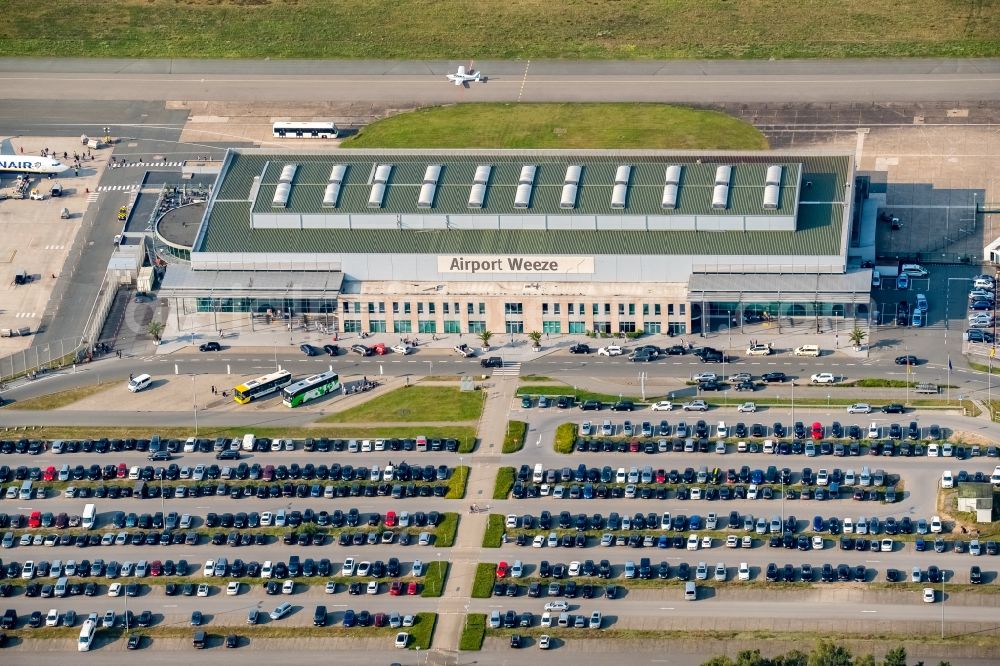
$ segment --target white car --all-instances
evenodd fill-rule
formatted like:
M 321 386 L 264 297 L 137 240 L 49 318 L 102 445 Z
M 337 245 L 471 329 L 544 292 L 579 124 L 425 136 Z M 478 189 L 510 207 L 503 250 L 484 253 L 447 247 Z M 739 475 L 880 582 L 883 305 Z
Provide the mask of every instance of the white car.
M 754 413 L 758 410 L 755 402 L 749 401 L 745 402 L 738 406 L 737 411 L 741 413 Z
M 739 538 L 735 535 L 727 535 L 726 544 L 726 548 L 739 548 Z
M 391 349 L 393 352 L 398 353 L 404 355 L 408 355 L 411 351 L 411 347 L 405 344 L 400 343 L 392 346 Z
M 673 411 L 674 407 L 674 403 L 668 400 L 665 400 L 656 402 L 651 405 L 651 411 Z
M 750 581 L 750 569 L 748 563 L 744 562 L 741 562 L 738 569 L 738 580 L 743 581 Z
M 510 576 L 513 578 L 519 578 L 523 576 L 523 563 L 519 560 L 515 560 L 511 567 L 510 572 Z
M 811 375 L 811 383 L 816 384 L 831 384 L 837 381 L 836 377 L 832 373 L 826 372 L 822 372 Z
M 283 582 L 282 587 L 282 594 L 292 594 L 294 590 L 294 584 L 295 586 L 294 580 L 288 579 Z
M 1000 485 L 1000 465 L 996 465 L 994 470 L 990 477 L 990 482 L 995 485 Z
M 109 586 L 108 593 L 108 597 L 120 597 L 123 591 L 123 586 L 119 583 L 113 583 Z
M 563 612 L 568 610 L 569 606 L 566 601 L 551 601 L 545 603 L 544 607 L 544 611 L 549 612 Z
M 936 516 L 932 516 L 930 523 L 930 533 L 941 533 L 943 529 L 942 521 L 940 517 L 935 515 Z
M 857 403 L 850 405 L 847 409 L 848 414 L 867 414 L 871 413 L 872 409 L 870 404 L 864 403 Z
M 328 581 L 325 586 L 324 590 L 326 594 L 334 594 L 336 591 L 336 581 Z
M 215 561 L 210 559 L 206 561 L 203 570 L 203 577 L 211 577 L 214 575 L 215 565 Z
M 46 627 L 54 627 L 58 626 L 60 617 L 58 609 L 51 609 L 46 616 L 45 623 Z
M 201 597 L 209 597 L 209 586 L 203 583 L 198 585 L 197 589 L 196 596 Z
M 353 557 L 349 557 L 344 560 L 342 567 L 341 576 L 345 577 L 349 577 L 354 576 L 356 566 L 356 562 Z
M 747 356 L 766 356 L 771 354 L 772 350 L 770 344 L 756 344 L 747 347 Z
M 942 474 L 941 480 L 940 484 L 942 489 L 954 488 L 954 478 L 950 470 L 945 470 Z
M 922 598 L 925 603 L 933 603 L 936 601 L 934 588 L 923 588 Z
M 812 541 L 812 550 L 822 550 L 824 547 L 824 541 L 823 537 L 816 535 L 818 536 L 813 536 Z
M 409 640 L 409 636 L 408 632 L 398 632 L 395 638 L 394 644 L 396 648 L 403 649 L 407 647 Z
M 691 534 L 688 538 L 686 548 L 690 551 L 695 551 L 699 549 L 699 538 L 697 534 Z
M 539 638 L 538 645 L 539 649 L 547 650 L 550 649 L 551 643 L 551 638 L 547 635 L 541 635 Z
M 366 594 L 371 595 L 378 594 L 379 588 L 379 582 L 374 580 L 368 583 L 366 590 Z
M 238 595 L 240 590 L 240 585 L 241 585 L 239 581 L 230 581 L 227 586 L 226 593 L 227 595 L 232 596 Z
M 542 548 L 545 544 L 545 536 L 538 533 L 533 539 L 532 546 L 535 548 Z
M 607 345 L 609 346 L 598 348 L 598 355 L 607 356 L 615 356 L 622 355 L 623 351 L 622 347 L 615 345 Z

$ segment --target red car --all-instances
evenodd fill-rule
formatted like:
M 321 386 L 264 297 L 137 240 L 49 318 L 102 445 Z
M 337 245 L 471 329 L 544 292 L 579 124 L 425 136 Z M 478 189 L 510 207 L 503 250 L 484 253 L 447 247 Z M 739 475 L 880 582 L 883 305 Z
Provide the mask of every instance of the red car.
M 385 355 L 388 351 L 384 343 L 378 343 L 373 346 L 373 352 L 377 355 Z
M 398 581 L 393 581 L 390 586 L 389 592 L 391 596 L 399 596 L 402 594 L 403 586 L 402 582 Z
M 155 560 L 151 562 L 149 571 L 151 576 L 162 576 L 162 564 L 160 560 Z
M 817 440 L 821 440 L 824 435 L 824 428 L 820 422 L 813 422 L 811 429 L 811 435 L 812 439 Z
M 44 470 L 43 475 L 43 481 L 53 481 L 56 476 L 56 470 L 54 466 L 49 466 Z
M 120 463 L 117 468 L 117 478 L 121 479 L 126 477 L 128 473 L 128 469 L 125 463 Z
M 640 443 L 638 439 L 632 439 L 629 443 L 629 450 L 631 453 L 635 453 L 639 452 L 640 448 Z
M 414 581 L 410 581 L 407 587 L 407 595 L 412 596 L 418 594 L 418 583 Z
M 504 561 L 502 561 L 497 565 L 496 572 L 496 578 L 504 578 L 508 574 L 509 570 L 508 564 Z
M 387 511 L 384 522 L 386 527 L 395 527 L 398 523 L 397 517 L 395 511 Z
M 666 483 L 666 471 L 663 469 L 658 469 L 656 472 L 656 483 Z
M 36 528 L 40 527 L 41 523 L 41 512 L 35 511 L 30 514 L 28 521 L 28 528 Z

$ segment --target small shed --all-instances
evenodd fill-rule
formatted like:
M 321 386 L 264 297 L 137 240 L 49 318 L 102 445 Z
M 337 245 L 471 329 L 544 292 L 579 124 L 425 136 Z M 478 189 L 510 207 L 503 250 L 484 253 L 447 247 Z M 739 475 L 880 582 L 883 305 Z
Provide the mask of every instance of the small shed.
M 992 522 L 994 495 L 994 491 L 991 483 L 958 483 L 958 511 L 975 512 L 977 523 L 985 523 Z

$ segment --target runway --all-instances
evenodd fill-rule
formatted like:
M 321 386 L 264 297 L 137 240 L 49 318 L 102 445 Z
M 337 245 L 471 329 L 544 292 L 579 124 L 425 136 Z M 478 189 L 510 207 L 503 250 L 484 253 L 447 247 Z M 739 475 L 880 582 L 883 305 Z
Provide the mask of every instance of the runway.
M 355 61 L 182 61 L 174 60 L 0 59 L 0 98 L 62 100 L 177 100 L 278 102 L 314 100 L 384 104 L 436 104 L 466 101 L 583 102 L 639 101 L 701 103 L 847 103 L 981 101 L 1000 99 L 1000 60 L 759 61 L 605 62 L 556 61 L 474 62 L 487 81 L 458 87 L 447 82 L 444 74 L 467 62 Z

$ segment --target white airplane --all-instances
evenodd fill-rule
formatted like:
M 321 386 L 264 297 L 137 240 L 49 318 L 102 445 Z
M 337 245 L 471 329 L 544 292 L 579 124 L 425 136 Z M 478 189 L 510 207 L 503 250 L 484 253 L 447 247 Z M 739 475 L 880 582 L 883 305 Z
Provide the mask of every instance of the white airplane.
M 0 158 L 0 172 L 15 173 L 56 174 L 66 171 L 69 167 L 58 160 L 52 158 L 36 156 L 2 154 Z
M 458 66 L 456 74 L 447 74 L 446 78 L 451 81 L 457 86 L 464 86 L 468 87 L 468 83 L 472 81 L 478 82 L 482 82 L 483 80 L 481 71 L 474 70 L 471 61 L 467 70 L 465 66 Z

